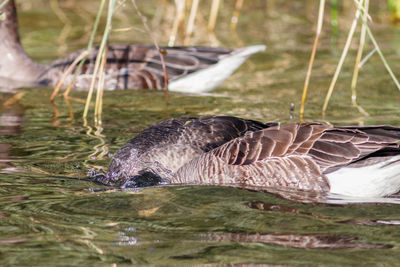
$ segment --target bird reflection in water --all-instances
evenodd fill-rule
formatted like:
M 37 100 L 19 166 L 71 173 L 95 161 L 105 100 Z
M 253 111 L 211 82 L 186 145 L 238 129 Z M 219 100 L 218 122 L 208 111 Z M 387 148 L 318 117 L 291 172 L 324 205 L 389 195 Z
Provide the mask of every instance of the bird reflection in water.
M 257 234 L 250 234 L 216 233 L 201 234 L 201 237 L 204 241 L 227 242 L 259 243 L 265 243 L 284 247 L 308 249 L 342 249 L 355 248 L 364 249 L 387 248 L 392 248 L 392 245 L 384 244 L 372 243 L 358 242 L 356 237 L 343 236 L 339 235 L 313 234 L 271 234 L 267 233 Z
M 0 119 L 0 135 L 16 135 L 21 133 L 21 126 L 23 118 L 24 111 L 23 107 L 18 103 L 19 99 L 26 93 L 21 92 L 17 93 L 2 93 L 0 96 L 0 108 L 1 112 Z M 13 160 L 10 155 L 11 144 L 7 143 L 0 143 L 0 166 L 1 172 L 6 172 L 8 173 L 16 171 L 14 166 L 10 165 Z

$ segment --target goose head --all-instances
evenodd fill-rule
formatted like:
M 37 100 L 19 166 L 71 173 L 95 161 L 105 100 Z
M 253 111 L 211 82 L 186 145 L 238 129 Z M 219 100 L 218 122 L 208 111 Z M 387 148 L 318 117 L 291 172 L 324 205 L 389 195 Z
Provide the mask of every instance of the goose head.
M 152 186 L 169 184 L 172 177 L 173 172 L 165 167 L 159 162 L 155 160 L 151 160 L 151 154 L 147 151 L 142 151 L 132 146 L 123 146 L 113 158 L 111 162 L 108 170 L 105 175 L 101 175 L 95 178 L 95 181 L 100 183 L 123 188 L 131 188 Z

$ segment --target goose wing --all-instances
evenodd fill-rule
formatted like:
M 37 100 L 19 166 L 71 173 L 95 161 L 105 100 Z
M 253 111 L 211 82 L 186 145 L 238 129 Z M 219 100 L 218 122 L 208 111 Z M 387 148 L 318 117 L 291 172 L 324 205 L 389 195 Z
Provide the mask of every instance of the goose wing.
M 329 172 L 341 166 L 346 165 L 366 157 L 375 152 L 399 147 L 396 143 L 400 141 L 400 128 L 385 126 L 355 127 L 335 127 L 318 124 L 290 124 L 292 125 L 277 126 L 246 134 L 242 137 L 236 139 L 213 151 L 214 155 L 223 159 L 229 164 L 234 165 L 248 165 L 258 161 L 267 160 L 271 158 L 282 157 L 297 157 L 302 158 L 306 157 L 311 158 L 318 166 L 322 172 Z
M 254 131 L 277 125 L 276 123 L 269 123 L 265 124 L 257 121 L 243 119 L 227 116 L 220 116 L 216 117 L 199 117 L 177 118 L 164 121 L 152 126 L 148 127 L 126 143 L 115 153 L 109 167 L 106 179 L 104 183 L 123 181 L 129 178 L 124 174 L 134 175 L 131 170 L 138 165 L 137 158 L 149 163 L 154 162 L 160 163 L 167 169 L 172 170 L 176 170 L 189 161 L 231 140 L 243 135 L 247 132 Z
M 386 156 L 390 156 L 400 154 L 399 144 L 397 144 L 400 140 L 400 128 L 389 126 L 367 126 L 363 127 L 351 126 L 346 127 L 336 127 L 328 130 L 318 141 L 308 153 L 315 158 L 325 173 L 331 172 L 345 165 L 351 164 L 367 162 L 366 159 L 376 161 L 378 161 Z M 373 161 L 367 161 L 370 163 Z
M 111 75 L 114 80 L 115 88 L 124 89 L 162 89 L 164 86 L 164 73 L 159 53 L 155 47 L 150 45 L 134 45 L 112 45 L 108 46 L 106 72 Z M 163 53 L 164 60 L 169 80 L 175 79 L 193 72 L 207 67 L 218 62 L 220 58 L 232 52 L 231 50 L 223 48 L 203 47 L 161 47 L 161 53 Z M 50 66 L 47 72 L 43 76 L 43 81 L 47 76 L 62 72 L 85 50 L 79 50 L 53 62 Z M 88 57 L 80 72 L 81 75 L 89 74 L 93 73 L 96 57 L 98 53 L 98 47 L 92 48 Z M 54 80 L 51 76 L 49 80 Z
M 248 120 L 229 116 L 217 116 L 215 117 L 203 117 L 193 120 L 186 121 L 184 126 L 183 139 L 185 140 L 193 146 L 200 149 L 205 153 L 247 133 L 256 131 L 277 125 L 276 123 L 264 123 L 252 120 Z
M 257 131 L 266 128 L 277 125 L 277 123 L 264 123 L 252 120 L 248 120 L 229 116 L 216 116 L 214 117 L 196 117 L 176 118 L 164 121 L 152 126 L 148 127 L 127 143 L 133 145 L 137 148 L 143 146 L 143 151 L 152 149 L 154 147 L 160 147 L 164 146 L 168 149 L 181 149 L 189 146 L 201 152 L 207 152 L 249 132 Z

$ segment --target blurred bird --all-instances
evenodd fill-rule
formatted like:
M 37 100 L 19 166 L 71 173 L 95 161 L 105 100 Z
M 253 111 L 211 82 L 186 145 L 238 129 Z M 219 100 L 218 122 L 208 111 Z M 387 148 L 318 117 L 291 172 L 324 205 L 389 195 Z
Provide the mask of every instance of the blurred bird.
M 168 76 L 168 89 L 174 91 L 197 93 L 206 92 L 215 88 L 234 72 L 248 57 L 255 53 L 266 50 L 264 45 L 256 45 L 238 49 L 233 51 L 225 48 L 201 47 L 161 47 Z M 0 60 L 0 77 L 3 81 L 7 80 L 16 82 L 22 86 L 32 85 L 55 86 L 59 81 L 64 72 L 70 65 L 84 50 L 78 51 L 56 60 L 48 65 L 42 65 L 35 62 L 26 54 L 20 42 L 16 9 L 14 0 L 9 0 L 0 11 L 2 15 L 0 22 L 0 52 L 2 56 Z M 153 45 L 129 44 L 108 45 L 107 59 L 104 90 L 129 89 L 164 89 L 164 74 L 159 53 Z M 87 59 L 75 81 L 73 88 L 77 90 L 88 90 L 93 74 L 95 60 L 98 53 L 98 47 L 94 47 L 89 52 Z M 63 82 L 65 88 L 73 78 L 74 70 Z

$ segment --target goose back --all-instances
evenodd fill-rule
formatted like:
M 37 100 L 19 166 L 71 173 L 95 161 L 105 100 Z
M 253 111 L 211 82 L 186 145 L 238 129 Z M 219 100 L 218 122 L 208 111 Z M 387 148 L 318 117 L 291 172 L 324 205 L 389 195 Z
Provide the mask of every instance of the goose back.
M 99 181 L 106 184 L 136 186 L 143 183 L 143 179 L 152 179 L 151 184 L 158 184 L 165 177 L 170 184 L 184 184 L 220 185 L 263 190 L 267 188 L 279 188 L 351 195 L 373 197 L 388 195 L 400 191 L 400 128 L 390 126 L 344 127 L 336 127 L 313 123 L 305 123 L 282 125 L 276 123 L 266 124 L 260 122 L 231 117 L 216 117 L 171 119 L 149 127 L 124 145 L 115 155 L 105 176 L 101 177 Z
M 327 175 L 341 168 L 355 165 L 359 166 L 360 162 L 374 160 L 374 162 L 386 160 L 388 156 L 400 155 L 400 150 L 397 143 L 400 139 L 400 128 L 385 126 L 361 127 L 335 127 L 318 124 L 290 124 L 292 125 L 276 126 L 254 132 L 250 132 L 196 158 L 179 169 L 175 177 L 175 183 L 228 185 L 242 187 L 278 187 L 325 192 L 330 191 L 330 184 Z M 400 165 L 397 181 L 400 187 Z
M 269 123 L 265 124 L 257 121 L 243 119 L 227 116 L 219 116 L 215 117 L 199 117 L 179 118 L 167 120 L 147 128 L 125 144 L 117 151 L 112 160 L 106 175 L 100 182 L 108 184 L 122 184 L 129 178 L 148 168 L 159 168 L 158 172 L 168 171 L 175 172 L 186 163 L 192 159 L 212 150 L 248 132 L 256 131 L 276 125 L 276 123 Z
M 126 89 L 163 89 L 165 84 L 164 72 L 159 54 L 155 46 L 151 45 L 131 44 L 127 45 L 121 44 L 114 44 L 107 47 L 106 79 L 105 90 Z M 202 47 L 161 47 L 169 81 L 174 80 L 217 63 L 224 56 L 229 55 L 232 51 L 224 48 Z M 84 50 L 83 49 L 56 60 L 50 64 L 48 69 L 41 75 L 39 84 L 54 86 L 60 79 L 62 74 L 70 65 Z M 87 90 L 90 86 L 95 62 L 99 49 L 97 46 L 92 48 L 80 72 L 74 87 L 78 90 Z M 72 75 L 65 82 L 65 87 L 70 81 Z

